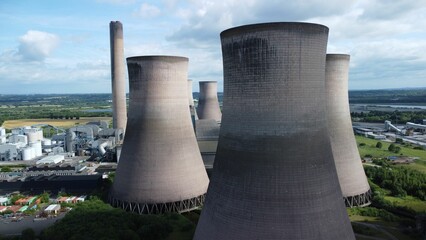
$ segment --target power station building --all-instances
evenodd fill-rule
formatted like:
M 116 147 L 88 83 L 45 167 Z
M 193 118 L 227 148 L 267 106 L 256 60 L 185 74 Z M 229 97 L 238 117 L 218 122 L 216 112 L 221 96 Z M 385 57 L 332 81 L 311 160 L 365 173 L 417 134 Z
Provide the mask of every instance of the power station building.
M 345 54 L 327 54 L 326 59 L 326 80 L 327 102 L 328 124 L 330 139 L 335 163 L 345 203 L 347 207 L 362 206 L 366 206 L 370 204 L 371 192 L 362 164 L 353 132 L 348 99 L 348 80 L 350 56 Z
M 199 83 L 199 97 L 197 109 L 197 114 L 199 119 L 213 119 L 220 123 L 222 115 L 217 95 L 217 81 L 204 81 Z
M 113 121 L 113 128 L 116 129 L 118 128 L 125 129 L 126 125 L 127 117 L 126 101 L 125 84 L 125 70 L 124 59 L 123 36 L 123 27 L 121 22 L 117 21 L 110 21 L 110 40 L 111 62 L 112 89 L 112 99 Z
M 325 68 L 328 28 L 322 25 L 303 23 L 269 23 L 243 26 L 229 29 L 221 33 L 224 74 L 224 86 L 223 115 L 213 173 L 204 205 L 195 234 L 194 239 L 277 239 L 306 240 L 355 239 L 344 204 L 328 135 L 325 88 Z
M 188 105 L 188 86 L 187 79 L 188 59 L 183 57 L 165 56 L 144 56 L 127 58 L 130 88 L 130 95 L 129 116 L 120 161 L 117 167 L 115 178 L 110 195 L 110 202 L 113 206 L 141 214 L 190 211 L 202 205 L 209 182 L 197 144 L 190 116 Z

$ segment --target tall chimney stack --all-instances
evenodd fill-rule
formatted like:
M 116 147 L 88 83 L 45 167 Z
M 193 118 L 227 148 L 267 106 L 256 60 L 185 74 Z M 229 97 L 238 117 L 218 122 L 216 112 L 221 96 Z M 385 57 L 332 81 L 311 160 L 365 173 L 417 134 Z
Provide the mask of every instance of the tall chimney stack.
M 127 119 L 126 99 L 125 86 L 125 73 L 123 39 L 123 27 L 121 22 L 117 21 L 110 21 L 110 40 L 111 62 L 112 91 L 112 100 L 113 108 L 112 106 L 113 116 L 113 128 L 121 128 L 125 131 Z

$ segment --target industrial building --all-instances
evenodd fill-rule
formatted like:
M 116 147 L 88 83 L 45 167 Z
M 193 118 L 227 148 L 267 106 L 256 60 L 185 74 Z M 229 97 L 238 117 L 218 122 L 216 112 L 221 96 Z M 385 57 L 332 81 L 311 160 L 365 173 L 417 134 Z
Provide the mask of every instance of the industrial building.
M 197 114 L 199 119 L 213 119 L 220 123 L 222 115 L 217 95 L 217 81 L 204 81 L 199 83 L 199 96 L 197 110 Z
M 117 21 L 111 21 L 109 26 L 110 28 L 110 41 L 111 63 L 112 89 L 112 93 L 113 129 L 126 129 L 127 115 L 126 99 L 125 86 L 125 76 L 123 36 L 123 26 L 121 22 Z
M 209 181 L 198 149 L 188 106 L 188 86 L 187 79 L 188 59 L 183 57 L 165 56 L 144 56 L 127 58 L 130 88 L 129 114 L 124 142 L 114 181 L 109 198 L 111 205 L 140 214 L 171 212 L 183 212 L 195 209 L 202 205 Z
M 372 194 L 362 164 L 355 139 L 354 137 L 349 107 L 348 88 L 349 64 L 350 56 L 345 54 L 327 54 L 326 59 L 326 64 L 325 81 L 327 101 L 328 126 L 334 161 L 336 166 L 337 172 L 345 203 L 347 207 L 364 206 L 370 205 Z
M 31 176 L 21 180 L 7 181 L 0 181 L 0 194 L 7 194 L 15 191 L 24 192 L 28 192 L 34 194 L 40 194 L 46 191 L 49 191 L 55 194 L 61 191 L 74 194 L 86 194 L 90 193 L 101 186 L 102 180 L 102 175 L 63 175 L 65 176 L 52 175 L 48 176 L 41 175 L 37 176 Z
M 221 33 L 222 52 L 224 71 L 224 87 L 223 114 L 213 173 L 206 198 L 196 230 L 194 239 L 285 239 L 324 240 L 337 239 L 342 240 L 355 239 L 342 196 L 328 135 L 325 88 L 325 64 L 328 32 L 328 28 L 321 25 L 305 23 L 269 23 L 243 26 L 229 29 Z

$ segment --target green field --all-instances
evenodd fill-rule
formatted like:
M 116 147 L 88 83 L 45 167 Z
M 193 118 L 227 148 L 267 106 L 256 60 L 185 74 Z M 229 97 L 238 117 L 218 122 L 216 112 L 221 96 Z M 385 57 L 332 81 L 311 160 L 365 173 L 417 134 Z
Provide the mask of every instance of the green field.
M 419 150 L 399 144 L 397 144 L 401 149 L 401 150 L 398 154 L 391 152 L 387 150 L 389 146 L 391 143 L 383 141 L 380 141 L 382 143 L 382 147 L 381 149 L 377 148 L 376 147 L 377 142 L 380 142 L 376 140 L 357 135 L 355 137 L 358 145 L 359 153 L 360 151 L 360 156 L 363 157 L 368 154 L 374 156 L 372 157 L 382 158 L 392 156 L 403 155 L 401 156 L 419 157 L 420 160 L 422 160 L 426 161 L 426 151 L 424 150 Z M 364 143 L 367 145 L 363 146 L 359 146 L 360 143 Z
M 357 135 L 355 135 L 356 140 L 361 158 L 365 157 L 366 155 L 370 155 L 374 158 L 386 158 L 390 156 L 400 156 L 415 157 L 419 158 L 415 160 L 414 163 L 401 165 L 396 165 L 394 166 L 405 168 L 409 168 L 417 170 L 426 173 L 426 151 L 424 150 L 413 149 L 412 146 L 403 145 L 399 144 L 394 144 L 401 148 L 401 151 L 398 153 L 388 151 L 388 148 L 391 143 L 383 141 L 379 141 L 382 143 L 382 148 L 380 149 L 376 147 L 378 140 L 376 140 Z M 360 146 L 360 143 L 364 143 L 366 146 Z
M 426 213 L 426 202 L 418 199 L 411 196 L 401 197 L 403 198 L 388 196 L 383 197 L 397 206 L 401 206 L 409 208 L 417 212 L 418 213 Z
M 65 128 L 69 128 L 79 124 L 85 124 L 89 122 L 94 121 L 105 120 L 110 121 L 113 119 L 110 117 L 82 117 L 79 119 L 29 119 L 9 120 L 5 121 L 2 126 L 7 129 L 10 129 L 18 127 L 35 125 L 38 124 L 47 124 L 58 127 Z

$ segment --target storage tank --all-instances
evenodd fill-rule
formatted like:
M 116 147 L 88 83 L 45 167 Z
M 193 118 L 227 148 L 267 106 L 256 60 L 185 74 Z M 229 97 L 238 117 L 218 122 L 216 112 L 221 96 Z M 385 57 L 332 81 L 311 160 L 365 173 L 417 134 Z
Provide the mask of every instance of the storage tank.
M 199 83 L 199 96 L 197 110 L 197 114 L 199 119 L 213 119 L 220 123 L 222 115 L 217 95 L 217 81 L 203 81 Z
M 146 56 L 127 58 L 130 88 L 130 105 L 125 137 L 121 154 L 109 200 L 112 205 L 135 213 L 144 214 L 171 212 L 183 212 L 195 209 L 202 205 L 208 184 L 208 178 L 200 154 L 191 122 L 188 104 L 187 75 L 188 59 L 183 57 L 167 56 Z
M 327 107 L 329 132 L 334 159 L 345 203 L 347 207 L 362 206 L 368 206 L 371 202 L 371 191 L 362 164 L 354 136 L 350 114 L 348 92 L 348 80 L 350 56 L 345 54 L 327 54 L 326 63 L 326 75 Z
M 32 147 L 25 147 L 27 148 L 23 148 L 21 152 L 22 156 L 22 160 L 26 161 L 29 160 L 33 160 L 31 159 L 35 158 L 35 149 Z
M 44 138 L 42 142 L 42 146 L 44 151 L 47 152 L 51 152 L 52 150 L 52 143 L 51 139 Z
M 327 124 L 325 86 L 325 64 L 328 32 L 328 28 L 322 25 L 305 23 L 267 23 L 242 26 L 230 29 L 221 33 L 224 79 L 223 115 L 213 172 L 206 199 L 196 230 L 194 239 L 261 239 L 308 240 L 355 239 L 342 197 L 332 153 Z
M 39 157 L 42 156 L 42 148 L 41 141 L 37 141 L 35 142 L 31 142 L 30 141 L 29 146 L 34 148 L 35 150 L 34 149 L 35 153 L 35 157 Z

